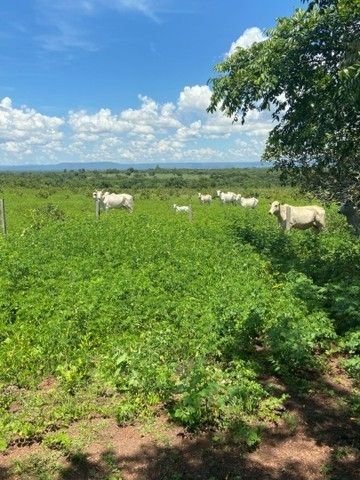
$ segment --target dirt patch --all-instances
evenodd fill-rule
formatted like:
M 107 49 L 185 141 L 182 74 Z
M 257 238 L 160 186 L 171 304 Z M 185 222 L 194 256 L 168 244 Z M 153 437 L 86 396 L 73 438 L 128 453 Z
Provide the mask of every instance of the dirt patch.
M 40 382 L 38 386 L 38 389 L 46 391 L 51 390 L 53 390 L 57 388 L 59 382 L 53 377 L 49 376 L 51 377 L 47 377 Z
M 307 392 L 300 395 L 293 385 L 285 385 L 277 379 L 279 390 L 289 392 L 289 398 L 286 411 L 280 424 L 270 427 L 263 431 L 261 444 L 255 451 L 248 451 L 244 445 L 215 441 L 213 433 L 191 436 L 183 429 L 171 423 L 164 413 L 139 425 L 120 427 L 112 419 L 95 418 L 74 423 L 66 431 L 75 449 L 71 454 L 61 453 L 59 457 L 59 469 L 54 477 L 44 477 L 70 480 L 85 479 L 160 480 L 296 480 L 358 480 L 360 470 L 360 423 L 349 407 L 349 396 L 354 394 L 351 382 L 335 362 L 329 373 L 311 383 Z M 0 479 L 36 478 L 36 476 L 22 476 L 11 474 L 10 466 L 13 462 L 34 455 L 46 457 L 50 450 L 43 445 L 34 445 L 26 447 L 13 447 L 0 457 Z

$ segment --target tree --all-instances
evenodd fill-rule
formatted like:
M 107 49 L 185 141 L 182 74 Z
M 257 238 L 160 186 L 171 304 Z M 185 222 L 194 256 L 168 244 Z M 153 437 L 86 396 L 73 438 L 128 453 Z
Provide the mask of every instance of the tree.
M 276 124 L 269 134 L 263 156 L 264 160 L 272 161 L 275 169 L 279 170 L 283 181 L 289 181 L 327 201 L 347 201 L 360 208 L 360 117 L 359 113 L 360 99 L 360 0 L 313 0 L 308 3 L 308 9 L 297 9 L 292 16 L 278 19 L 276 26 L 267 32 L 267 39 L 248 48 L 237 48 L 236 52 L 214 67 L 219 75 L 209 81 L 213 90 L 208 112 L 214 112 L 219 108 L 227 115 L 244 123 L 248 112 L 255 109 L 259 111 L 269 110 Z

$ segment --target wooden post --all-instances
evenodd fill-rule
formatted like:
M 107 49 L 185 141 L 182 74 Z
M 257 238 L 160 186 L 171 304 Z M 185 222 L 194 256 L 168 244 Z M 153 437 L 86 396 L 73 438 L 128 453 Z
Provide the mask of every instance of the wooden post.
M 5 204 L 3 199 L 0 199 L 0 228 L 3 234 L 6 235 L 7 233 L 7 229 L 5 211 Z
M 98 199 L 96 199 L 96 219 L 99 219 L 100 217 L 100 200 Z

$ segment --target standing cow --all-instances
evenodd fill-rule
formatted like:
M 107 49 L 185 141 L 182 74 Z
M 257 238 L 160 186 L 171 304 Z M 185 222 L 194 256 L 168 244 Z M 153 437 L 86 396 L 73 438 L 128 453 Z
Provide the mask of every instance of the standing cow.
M 318 232 L 325 228 L 325 211 L 322 207 L 314 206 L 301 206 L 299 207 L 286 204 L 281 204 L 277 201 L 273 201 L 269 213 L 277 217 L 280 226 L 288 231 L 293 228 L 298 229 L 304 229 L 313 228 Z
M 206 204 L 211 204 L 212 200 L 212 196 L 210 194 L 206 194 L 198 193 L 198 197 L 201 203 L 203 204 L 208 203 Z
M 256 208 L 259 202 L 258 199 L 254 197 L 248 198 L 243 197 L 239 194 L 237 200 L 237 201 L 242 207 L 247 208 Z
M 233 192 L 224 192 L 220 190 L 217 190 L 217 195 L 220 199 L 220 201 L 223 205 L 226 203 L 235 203 L 236 201 L 237 195 Z
M 99 191 L 95 191 L 93 194 L 93 198 L 98 202 L 100 207 L 106 211 L 113 208 L 126 208 L 129 212 L 133 212 L 134 204 L 133 196 L 125 193 L 119 194 Z

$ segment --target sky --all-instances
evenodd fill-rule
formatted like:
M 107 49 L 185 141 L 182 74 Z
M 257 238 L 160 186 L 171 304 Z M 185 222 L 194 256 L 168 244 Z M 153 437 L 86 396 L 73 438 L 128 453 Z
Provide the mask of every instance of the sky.
M 0 5 L 0 165 L 51 164 L 66 162 L 100 162 L 135 163 L 244 162 L 260 160 L 268 132 L 274 127 L 268 113 L 251 112 L 243 126 L 218 112 L 211 114 L 205 112 L 212 94 L 207 80 L 216 75 L 213 67 L 233 52 L 236 46 L 247 47 L 266 38 L 266 30 L 275 25 L 277 18 L 291 15 L 295 9 L 304 6 L 299 0 L 4 0 Z

